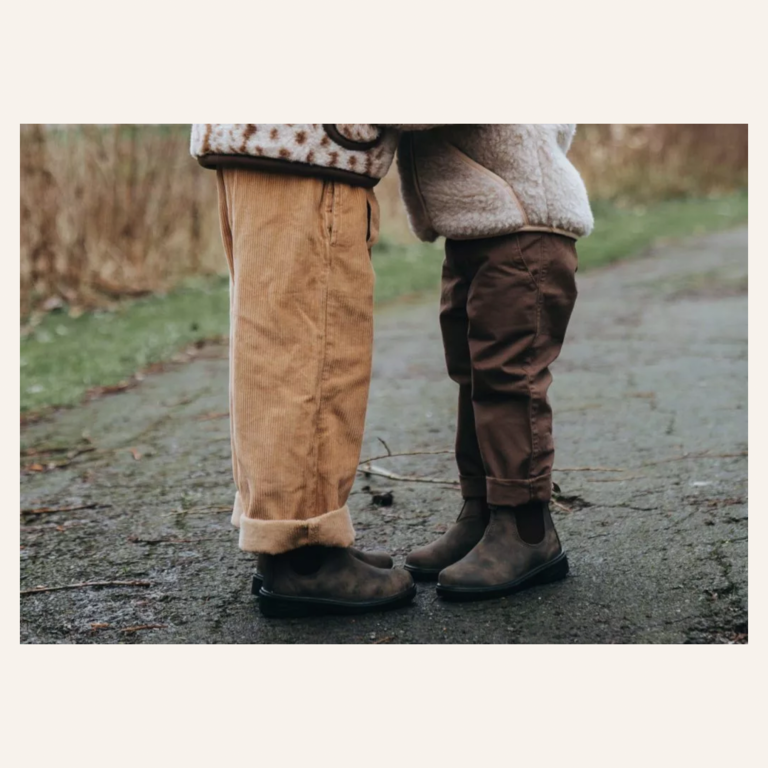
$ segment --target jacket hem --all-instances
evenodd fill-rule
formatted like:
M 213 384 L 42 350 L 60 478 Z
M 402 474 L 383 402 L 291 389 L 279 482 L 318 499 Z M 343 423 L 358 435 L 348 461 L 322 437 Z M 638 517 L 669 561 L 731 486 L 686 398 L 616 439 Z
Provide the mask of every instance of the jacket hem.
M 514 234 L 521 232 L 540 232 L 554 234 L 567 237 L 574 240 L 578 240 L 581 236 L 569 231 L 551 227 L 530 225 L 520 227 L 516 227 L 512 229 L 486 233 L 474 233 L 470 235 L 445 235 L 446 239 L 460 241 L 481 239 L 504 236 Z
M 236 168 L 273 173 L 315 177 L 343 182 L 353 186 L 371 188 L 378 184 L 380 179 L 341 169 L 273 158 L 247 155 L 207 154 L 196 157 L 202 167 L 209 169 L 226 168 Z

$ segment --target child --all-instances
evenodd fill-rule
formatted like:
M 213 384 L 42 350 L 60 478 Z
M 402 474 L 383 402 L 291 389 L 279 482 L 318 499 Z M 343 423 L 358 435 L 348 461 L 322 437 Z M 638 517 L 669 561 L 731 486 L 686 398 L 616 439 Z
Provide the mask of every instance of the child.
M 533 585 L 564 578 L 569 568 L 549 511 L 553 459 L 552 416 L 546 393 L 552 378 L 548 369 L 560 352 L 577 293 L 575 240 L 590 233 L 593 220 L 584 184 L 566 156 L 574 133 L 574 125 L 501 125 L 399 126 L 410 131 L 401 136 L 398 153 L 402 192 L 413 230 L 425 242 L 446 236 L 446 256 L 443 268 L 440 319 L 449 376 L 459 384 L 456 455 L 464 504 L 456 523 L 437 541 L 408 555 L 405 567 L 418 579 L 437 579 L 437 593 L 446 599 L 471 600 L 502 596 Z
M 372 188 L 391 165 L 397 141 L 396 131 L 365 124 L 199 124 L 192 127 L 191 152 L 203 166 L 217 170 L 222 234 L 231 275 L 230 409 L 234 476 L 237 490 L 232 522 L 240 528 L 240 548 L 260 554 L 260 608 L 265 615 L 281 616 L 386 609 L 410 602 L 416 592 L 410 574 L 393 568 L 390 556 L 353 550 L 354 533 L 347 504 L 359 459 L 371 372 L 374 277 L 369 253 L 378 233 L 378 207 Z

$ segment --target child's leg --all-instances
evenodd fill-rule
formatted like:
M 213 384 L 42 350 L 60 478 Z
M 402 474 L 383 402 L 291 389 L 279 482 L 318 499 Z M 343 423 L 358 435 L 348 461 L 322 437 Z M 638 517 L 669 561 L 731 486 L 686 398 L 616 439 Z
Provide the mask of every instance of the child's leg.
M 554 449 L 552 434 L 552 412 L 546 395 L 552 378 L 548 367 L 559 355 L 576 297 L 575 273 L 577 264 L 574 242 L 568 238 L 548 233 L 522 233 L 481 242 L 482 254 L 474 253 L 477 265 L 468 299 L 469 346 L 472 363 L 472 391 L 477 437 L 487 473 L 487 494 L 489 505 L 518 506 L 533 502 L 548 502 L 551 496 Z M 473 250 L 472 242 L 449 242 L 446 247 Z
M 232 457 L 233 477 L 236 489 L 238 487 L 235 430 L 233 373 L 234 367 L 233 351 L 235 347 L 234 338 L 234 330 L 235 326 L 233 313 L 234 307 L 234 270 L 232 233 L 230 227 L 226 191 L 223 171 L 217 171 L 217 177 L 220 229 L 230 276 L 229 286 L 230 300 L 229 376 L 229 403 L 231 450 Z M 242 514 L 242 502 L 236 490 L 235 498 L 231 520 L 232 524 L 239 527 Z
M 371 367 L 373 274 L 368 248 L 369 206 L 373 195 L 362 189 L 323 180 L 229 169 L 220 172 L 224 210 L 224 236 L 232 271 L 232 438 L 240 516 L 240 545 L 244 550 L 276 554 L 312 544 L 347 547 L 355 536 L 346 503 L 354 479 L 362 438 Z
M 446 242 L 448 257 L 470 266 L 472 276 L 467 301 L 468 336 L 472 370 L 472 395 L 477 437 L 485 468 L 490 519 L 481 540 L 464 558 L 439 573 L 437 593 L 446 599 L 471 600 L 502 596 L 533 585 L 564 578 L 569 566 L 553 524 L 548 506 L 552 485 L 551 474 L 554 454 L 551 411 L 546 395 L 551 379 L 548 367 L 559 354 L 575 300 L 576 253 L 572 240 L 546 233 L 523 233 L 479 241 Z
M 456 439 L 456 457 L 464 503 L 455 524 L 436 540 L 409 553 L 406 559 L 406 568 L 418 579 L 436 579 L 441 571 L 466 556 L 482 537 L 488 522 L 488 511 L 486 501 L 486 474 L 475 430 L 475 420 L 472 399 L 472 375 L 468 336 L 467 302 L 471 281 L 471 264 L 457 263 L 447 257 L 443 266 L 440 320 L 447 366 L 449 376 L 459 384 L 458 413 Z
M 468 338 L 467 300 L 471 282 L 471 264 L 460 264 L 447 256 L 443 265 L 440 313 L 440 322 L 447 368 L 450 378 L 459 385 L 457 427 L 455 446 L 462 494 L 463 498 L 481 498 L 486 496 L 486 475 L 475 429 L 475 419 L 472 398 L 472 370 Z

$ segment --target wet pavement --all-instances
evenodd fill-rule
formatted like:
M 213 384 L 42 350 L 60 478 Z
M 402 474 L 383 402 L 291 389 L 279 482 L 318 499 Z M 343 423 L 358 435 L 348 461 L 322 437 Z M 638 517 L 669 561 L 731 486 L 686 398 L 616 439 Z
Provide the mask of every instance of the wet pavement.
M 59 512 L 21 513 L 21 588 L 56 587 L 95 581 L 134 583 L 40 592 L 21 596 L 21 642 L 30 643 L 620 643 L 745 642 L 747 631 L 747 228 L 655 250 L 643 258 L 579 277 L 580 296 L 550 393 L 554 409 L 557 450 L 555 479 L 562 491 L 553 515 L 572 567 L 568 579 L 508 598 L 474 604 L 447 604 L 436 598 L 433 585 L 421 585 L 414 606 L 394 612 L 355 617 L 273 620 L 261 617 L 249 589 L 255 559 L 237 550 L 237 532 L 228 525 L 232 490 L 227 411 L 227 349 L 212 345 L 192 362 L 146 378 L 138 387 L 56 415 L 22 430 L 21 510 L 63 509 Z M 394 453 L 452 448 L 457 387 L 446 377 L 437 319 L 436 298 L 418 305 L 393 305 L 377 314 L 374 372 L 363 457 L 385 454 L 380 438 Z M 408 551 L 435 538 L 457 515 L 461 499 L 453 486 L 360 477 L 349 501 L 361 548 L 388 548 L 400 563 Z M 404 476 L 455 478 L 450 454 L 379 459 L 376 465 Z M 373 495 L 392 491 L 392 506 L 375 506 Z

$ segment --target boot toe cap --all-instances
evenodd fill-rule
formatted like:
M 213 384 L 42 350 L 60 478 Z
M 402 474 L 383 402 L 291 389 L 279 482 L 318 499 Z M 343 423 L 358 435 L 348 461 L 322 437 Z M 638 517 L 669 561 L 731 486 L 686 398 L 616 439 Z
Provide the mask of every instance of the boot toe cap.
M 394 568 L 389 572 L 391 575 L 390 584 L 393 594 L 397 594 L 411 590 L 414 586 L 414 580 L 409 572 L 400 568 Z
M 442 587 L 467 588 L 479 588 L 487 586 L 485 574 L 480 570 L 473 568 L 464 567 L 460 562 L 441 570 L 438 576 L 438 586 Z
M 423 549 L 411 551 L 406 557 L 405 562 L 405 566 L 416 568 L 424 568 L 430 566 L 429 559 Z

